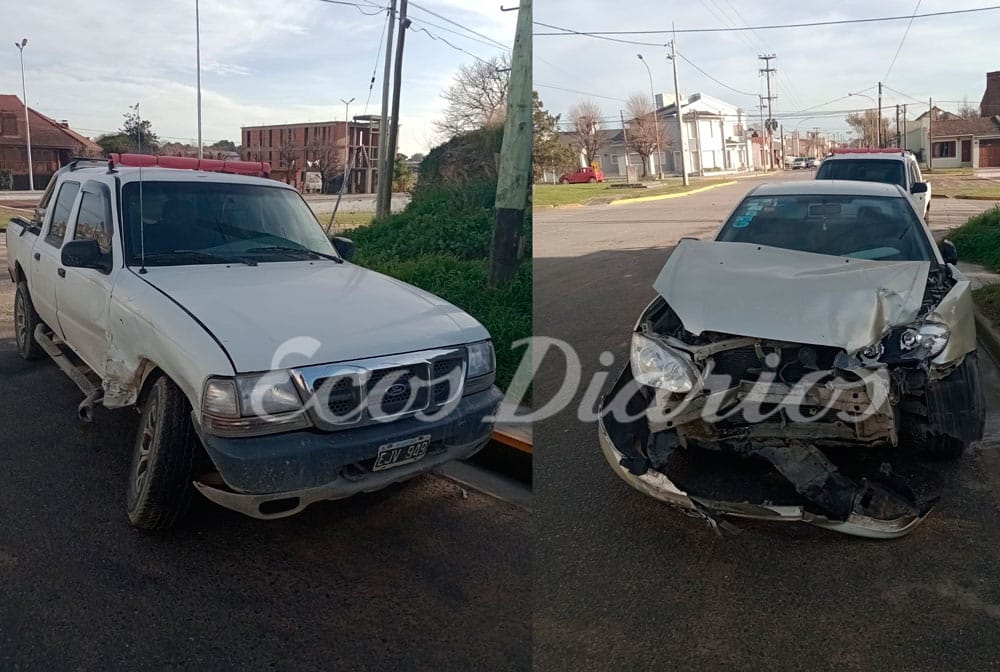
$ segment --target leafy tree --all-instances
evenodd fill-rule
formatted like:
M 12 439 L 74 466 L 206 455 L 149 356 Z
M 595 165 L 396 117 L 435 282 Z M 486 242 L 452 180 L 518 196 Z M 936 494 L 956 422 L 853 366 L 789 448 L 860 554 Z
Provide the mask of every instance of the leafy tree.
M 510 54 L 492 57 L 487 61 L 476 61 L 472 64 L 460 66 L 452 84 L 442 95 L 447 103 L 444 119 L 436 123 L 436 127 L 449 138 L 455 137 L 463 133 L 488 127 L 503 125 L 505 118 L 511 66 Z
M 571 148 L 561 140 L 558 126 L 560 115 L 553 115 L 545 110 L 537 92 L 533 90 L 533 181 L 539 181 L 543 179 L 545 170 L 550 169 L 559 173 L 575 168 L 576 158 Z
M 156 153 L 159 147 L 159 138 L 152 130 L 150 121 L 141 117 L 139 113 L 139 102 L 129 108 L 129 112 L 125 113 L 121 133 L 128 137 L 133 145 L 131 151 L 140 151 L 144 153 Z
M 604 139 L 599 132 L 600 126 L 601 110 L 598 104 L 591 100 L 584 100 L 570 108 L 569 115 L 573 128 L 573 148 L 582 154 L 587 165 L 593 165 L 597 159 L 601 148 L 604 144 Z
M 230 140 L 218 140 L 207 148 L 215 151 L 236 152 L 237 148 L 236 144 Z
M 127 153 L 132 151 L 133 143 L 126 134 L 120 132 L 118 133 L 109 133 L 98 136 L 95 141 L 102 149 L 106 155 L 113 153 Z
M 393 192 L 410 192 L 414 188 L 416 181 L 416 176 L 407 163 L 407 158 L 405 154 L 397 153 L 394 163 L 393 188 Z

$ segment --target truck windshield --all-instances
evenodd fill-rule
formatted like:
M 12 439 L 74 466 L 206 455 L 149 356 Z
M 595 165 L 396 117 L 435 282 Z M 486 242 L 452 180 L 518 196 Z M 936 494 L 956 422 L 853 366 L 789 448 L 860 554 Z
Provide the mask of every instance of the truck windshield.
M 146 266 L 163 266 L 228 263 L 233 260 L 248 260 L 252 263 L 285 261 L 310 258 L 337 257 L 335 250 L 316 219 L 299 194 L 291 190 L 263 185 L 213 182 L 143 181 L 141 197 L 138 182 L 129 182 L 122 188 L 122 203 L 124 242 L 128 265 L 141 265 L 144 244 Z
M 816 174 L 816 179 L 825 179 L 871 181 L 898 185 L 906 188 L 906 184 L 903 161 L 897 160 L 873 159 L 828 159 L 822 163 Z
M 717 240 L 731 242 L 743 242 L 814 253 L 873 260 L 931 261 L 935 259 L 922 225 L 906 199 L 852 195 L 781 195 L 777 196 L 750 196 L 743 201 L 721 230 Z

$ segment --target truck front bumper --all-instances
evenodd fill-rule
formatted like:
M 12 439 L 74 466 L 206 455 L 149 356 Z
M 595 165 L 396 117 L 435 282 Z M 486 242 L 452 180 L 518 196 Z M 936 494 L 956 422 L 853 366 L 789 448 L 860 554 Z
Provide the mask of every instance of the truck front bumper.
M 446 462 L 470 458 L 488 442 L 492 429 L 486 418 L 495 415 L 503 396 L 497 387 L 464 397 L 453 412 L 442 419 L 426 422 L 411 418 L 334 432 L 308 430 L 250 438 L 223 438 L 207 433 L 195 422 L 195 428 L 224 485 L 195 481 L 194 485 L 205 497 L 218 504 L 256 518 L 269 519 L 294 515 L 316 501 L 345 498 L 361 492 L 372 492 L 432 470 Z M 370 469 L 380 446 L 429 434 L 432 438 L 426 457 L 419 461 L 376 472 Z

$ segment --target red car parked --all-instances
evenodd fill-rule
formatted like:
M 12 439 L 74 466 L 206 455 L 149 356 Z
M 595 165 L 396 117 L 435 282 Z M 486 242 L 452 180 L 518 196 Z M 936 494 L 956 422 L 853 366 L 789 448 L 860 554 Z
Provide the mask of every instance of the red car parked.
M 595 183 L 604 181 L 604 175 L 601 170 L 590 167 L 580 168 L 577 172 L 566 173 L 560 176 L 559 181 L 560 184 L 580 183 Z

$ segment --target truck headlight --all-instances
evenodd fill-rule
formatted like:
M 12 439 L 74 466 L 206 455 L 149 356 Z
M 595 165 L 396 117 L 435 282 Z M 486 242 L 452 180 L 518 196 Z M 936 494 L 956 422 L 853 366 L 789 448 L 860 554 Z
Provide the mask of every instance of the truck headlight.
M 467 346 L 468 357 L 467 374 L 467 378 L 476 378 L 493 373 L 496 365 L 494 348 L 492 342 L 488 340 L 471 344 Z
M 642 384 L 676 393 L 688 392 L 692 389 L 698 378 L 693 365 L 688 356 L 636 332 L 632 337 L 630 359 L 634 378 Z
M 287 371 L 275 371 L 270 373 L 238 376 L 234 378 L 211 378 L 205 384 L 202 407 L 202 420 L 204 428 L 212 434 L 231 437 L 264 435 L 310 427 L 310 423 L 295 385 Z

